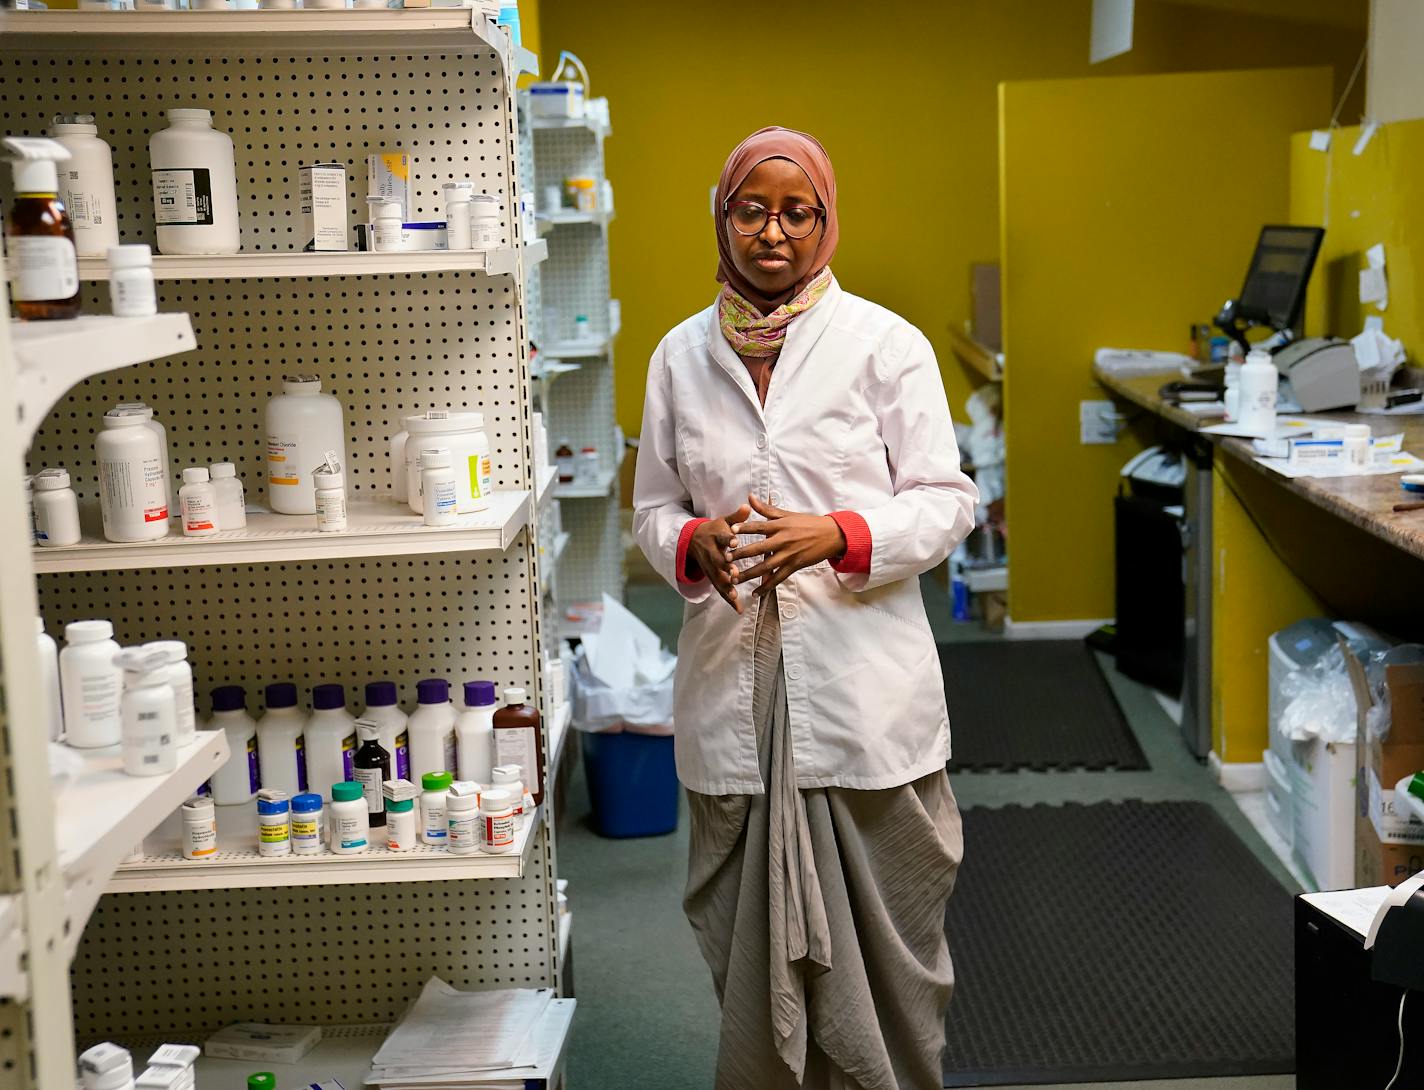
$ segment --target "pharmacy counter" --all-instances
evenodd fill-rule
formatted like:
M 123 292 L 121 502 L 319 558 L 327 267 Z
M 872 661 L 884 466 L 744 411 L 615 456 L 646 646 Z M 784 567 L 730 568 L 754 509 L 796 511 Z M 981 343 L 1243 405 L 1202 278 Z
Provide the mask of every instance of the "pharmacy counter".
M 1219 448 L 1281 486 L 1356 527 L 1395 546 L 1416 557 L 1424 558 L 1424 510 L 1394 513 L 1392 505 L 1416 498 L 1401 488 L 1398 474 L 1320 479 L 1285 477 L 1257 462 L 1250 440 L 1218 439 Z M 1203 418 L 1164 401 L 1157 391 L 1178 376 L 1174 374 L 1110 376 L 1095 367 L 1093 373 L 1098 382 L 1113 394 L 1156 415 L 1174 425 L 1190 431 L 1200 431 Z M 1424 415 L 1385 416 L 1350 413 L 1319 413 L 1306 415 L 1347 423 L 1368 423 L 1376 433 L 1404 434 L 1403 450 L 1424 456 Z

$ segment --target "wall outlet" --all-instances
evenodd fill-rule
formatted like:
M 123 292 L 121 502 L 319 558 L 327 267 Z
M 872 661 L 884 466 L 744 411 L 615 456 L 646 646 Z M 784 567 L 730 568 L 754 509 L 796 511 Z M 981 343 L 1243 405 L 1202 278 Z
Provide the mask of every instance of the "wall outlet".
M 1112 401 L 1080 401 L 1080 444 L 1085 445 L 1112 445 L 1117 441 L 1122 418 Z

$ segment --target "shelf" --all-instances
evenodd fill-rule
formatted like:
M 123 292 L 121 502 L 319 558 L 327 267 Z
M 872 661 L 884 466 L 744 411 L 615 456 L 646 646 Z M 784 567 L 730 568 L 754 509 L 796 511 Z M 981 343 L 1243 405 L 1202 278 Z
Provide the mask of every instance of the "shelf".
M 522 46 L 517 45 L 513 47 L 514 62 L 516 74 L 521 75 L 528 74 L 537 77 L 539 73 L 539 59 L 537 54 Z
M 556 227 L 568 225 L 585 224 L 595 224 L 604 228 L 616 218 L 616 213 L 611 211 L 582 212 L 573 210 L 562 210 L 555 213 L 540 213 L 535 217 L 541 234 Z
M 583 341 L 570 340 L 551 342 L 541 348 L 540 353 L 545 360 L 555 360 L 559 361 L 605 357 L 610 351 L 615 334 L 610 334 L 605 336 Z
M 554 495 L 554 486 L 557 482 L 558 474 L 558 466 L 551 464 L 545 470 L 539 482 L 537 502 L 538 506 L 541 510 Z
M 222 766 L 230 751 L 222 731 L 201 731 L 194 742 L 179 750 L 176 771 L 163 776 L 137 777 L 124 774 L 119 746 L 93 750 L 71 750 L 84 759 L 79 777 L 55 794 L 55 832 L 58 862 L 66 878 L 71 950 L 77 945 L 85 923 L 116 868 L 149 833 L 156 828 Z
M 587 117 L 571 118 L 532 116 L 531 124 L 533 131 L 572 130 L 585 130 L 601 139 L 606 137 L 610 134 L 608 129 L 600 123 Z
M 572 912 L 565 912 L 559 920 L 558 945 L 558 958 L 561 965 L 566 961 L 568 949 L 571 937 L 571 933 L 573 916 Z
M 11 11 L 0 13 L 0 52 L 27 52 L 46 49 L 147 52 L 181 56 L 196 53 L 336 54 L 420 51 L 436 51 L 445 54 L 493 52 L 504 58 L 509 47 L 506 33 L 487 21 L 477 9 L 463 8 L 408 9 L 175 11 L 169 12 Z
M 1004 362 L 1003 352 L 997 352 L 984 345 L 962 330 L 951 324 L 949 331 L 952 349 L 955 355 L 961 362 L 989 381 L 999 381 L 1003 380 Z
M 562 556 L 571 540 L 572 534 L 566 531 L 558 533 L 552 547 L 542 558 L 543 562 L 541 566 L 541 594 L 548 594 L 556 571 Z
M 154 255 L 153 273 L 156 280 L 207 280 L 380 275 L 455 272 L 483 272 L 493 276 L 512 273 L 516 268 L 516 254 L 511 246 L 489 251 L 459 251 L 437 250 L 392 252 L 348 251 L 309 253 L 290 251 L 270 251 L 206 256 Z M 79 264 L 81 279 L 92 281 L 108 280 L 111 275 L 106 258 L 81 258 Z
M 581 364 L 570 362 L 556 358 L 550 359 L 545 362 L 542 351 L 540 357 L 541 363 L 539 367 L 530 374 L 533 381 L 540 381 L 550 384 L 561 375 L 581 370 Z
M 610 496 L 618 473 L 614 470 L 600 471 L 599 480 L 593 484 L 583 484 L 576 481 L 572 483 L 558 485 L 555 491 L 555 497 L 561 500 L 598 498 Z
M 556 712 L 551 729 L 549 741 L 550 756 L 548 781 L 552 782 L 557 772 L 570 732 L 573 708 L 571 700 L 566 699 Z
M 78 383 L 95 375 L 190 350 L 197 346 L 189 316 L 181 312 L 137 318 L 122 318 L 104 315 L 83 315 L 70 321 L 10 322 L 10 334 L 18 370 L 17 399 L 19 407 L 21 443 L 27 449 L 36 431 L 53 406 Z
M 409 852 L 393 853 L 385 849 L 385 829 L 371 829 L 371 850 L 358 855 L 319 854 L 314 856 L 260 857 L 257 848 L 257 823 L 255 803 L 241 806 L 217 807 L 218 851 L 214 858 L 199 862 L 185 860 L 180 853 L 178 822 L 171 820 L 145 843 L 145 860 L 120 866 L 104 890 L 109 893 L 409 882 L 522 877 L 542 821 L 542 809 L 537 809 L 517 834 L 514 851 L 504 854 L 451 855 L 448 851 L 419 844 Z
M 403 504 L 390 500 L 352 501 L 348 506 L 348 530 L 340 533 L 317 532 L 314 515 L 282 515 L 249 509 L 247 527 L 208 538 L 189 538 L 171 530 L 168 537 L 149 542 L 113 543 L 88 535 L 78 545 L 61 548 L 34 548 L 32 555 L 36 573 L 112 570 L 143 570 L 185 566 L 285 562 L 319 559 L 505 551 L 530 520 L 530 494 L 522 490 L 493 494 L 489 510 L 462 516 L 454 527 L 428 527 Z

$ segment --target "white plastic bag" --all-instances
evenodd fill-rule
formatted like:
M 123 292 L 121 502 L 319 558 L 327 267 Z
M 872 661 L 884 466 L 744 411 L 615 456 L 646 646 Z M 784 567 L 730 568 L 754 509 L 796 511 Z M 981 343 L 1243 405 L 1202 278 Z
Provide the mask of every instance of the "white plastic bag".
M 576 728 L 590 733 L 628 729 L 643 733 L 672 734 L 675 656 L 664 649 L 655 634 L 620 603 L 605 595 L 602 622 L 598 633 L 586 633 L 572 663 L 573 722 Z
M 1357 715 L 1356 702 L 1341 647 L 1332 646 L 1312 667 L 1289 674 L 1282 684 L 1282 695 L 1285 702 L 1280 724 L 1281 733 L 1292 741 L 1303 742 L 1318 738 L 1326 742 L 1354 742 L 1356 737 Z

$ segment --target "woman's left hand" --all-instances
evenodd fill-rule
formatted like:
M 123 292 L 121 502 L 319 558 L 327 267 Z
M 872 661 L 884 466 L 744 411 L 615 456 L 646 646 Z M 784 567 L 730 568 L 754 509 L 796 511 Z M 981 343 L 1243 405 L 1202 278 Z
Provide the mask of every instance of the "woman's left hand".
M 786 511 L 763 502 L 754 496 L 749 496 L 749 505 L 765 521 L 750 521 L 732 525 L 733 535 L 763 535 L 763 540 L 737 548 L 730 556 L 733 562 L 749 557 L 765 556 L 762 562 L 746 570 L 733 572 L 733 582 L 739 584 L 761 577 L 762 583 L 753 593 L 762 598 L 796 571 L 824 561 L 838 558 L 845 553 L 847 545 L 844 535 L 835 520 L 829 517 Z

